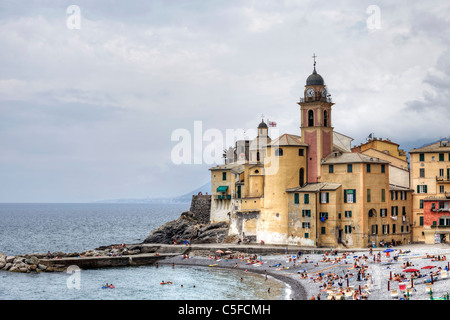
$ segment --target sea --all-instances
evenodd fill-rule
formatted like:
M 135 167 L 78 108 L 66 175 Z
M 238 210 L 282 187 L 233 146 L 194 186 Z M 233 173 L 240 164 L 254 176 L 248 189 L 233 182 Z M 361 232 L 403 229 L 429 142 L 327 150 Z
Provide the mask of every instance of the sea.
M 289 298 L 290 290 L 286 284 L 270 277 L 267 281 L 262 275 L 233 270 L 191 266 L 172 266 L 159 264 L 159 266 L 137 266 L 84 270 L 73 270 L 69 272 L 43 273 L 14 273 L 0 270 L 0 300 L 191 300 L 280 300 Z M 60 251 L 67 253 L 84 251 L 104 245 L 142 242 L 152 230 L 169 221 L 177 219 L 182 212 L 189 210 L 189 204 L 88 203 L 64 204 L 59 203 L 13 204 L 2 203 L 0 207 L 0 251 L 9 255 L 55 252 Z M 115 289 L 102 289 L 105 283 L 113 284 Z M 171 285 L 159 285 L 163 281 L 171 281 Z M 244 281 L 239 280 L 244 277 Z

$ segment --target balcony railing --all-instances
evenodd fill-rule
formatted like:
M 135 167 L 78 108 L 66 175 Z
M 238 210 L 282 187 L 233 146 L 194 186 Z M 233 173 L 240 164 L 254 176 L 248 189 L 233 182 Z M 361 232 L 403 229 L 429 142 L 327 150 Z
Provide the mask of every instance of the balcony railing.
M 437 182 L 446 183 L 450 183 L 450 176 L 444 177 L 446 176 L 436 176 L 436 180 Z

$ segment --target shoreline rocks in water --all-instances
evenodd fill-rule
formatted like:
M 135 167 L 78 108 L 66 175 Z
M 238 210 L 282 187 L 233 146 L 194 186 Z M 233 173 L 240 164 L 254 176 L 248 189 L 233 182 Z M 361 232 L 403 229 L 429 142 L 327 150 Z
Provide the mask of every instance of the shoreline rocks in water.
M 182 241 L 188 239 L 193 243 L 203 244 L 204 243 L 223 243 L 228 233 L 228 222 L 208 223 L 201 223 L 190 210 L 182 213 L 180 217 L 176 220 L 170 221 L 152 231 L 142 243 L 149 243 L 172 244 L 176 241 Z

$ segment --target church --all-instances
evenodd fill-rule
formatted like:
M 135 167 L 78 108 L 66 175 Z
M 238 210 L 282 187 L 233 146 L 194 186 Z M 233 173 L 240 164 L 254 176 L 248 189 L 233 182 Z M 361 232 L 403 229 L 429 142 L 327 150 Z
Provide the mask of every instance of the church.
M 250 141 L 237 141 L 233 152 L 227 153 L 225 164 L 210 168 L 212 191 L 210 222 L 225 221 L 229 223 L 229 236 L 267 244 L 298 245 L 317 247 L 366 247 L 391 242 L 406 244 L 411 242 L 411 211 L 413 190 L 409 186 L 409 173 L 404 151 L 398 149 L 398 145 L 388 140 L 373 138 L 365 144 L 351 148 L 352 138 L 334 130 L 332 123 L 333 103 L 322 76 L 317 72 L 315 59 L 313 73 L 307 77 L 303 95 L 298 102 L 300 117 L 300 134 L 283 134 L 278 137 L 269 137 L 269 126 L 263 121 L 257 126 L 257 137 Z

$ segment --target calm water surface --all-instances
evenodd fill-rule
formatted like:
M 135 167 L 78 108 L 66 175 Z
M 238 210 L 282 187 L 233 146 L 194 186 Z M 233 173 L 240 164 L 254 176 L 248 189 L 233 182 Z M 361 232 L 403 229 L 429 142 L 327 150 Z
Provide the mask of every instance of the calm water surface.
M 20 274 L 0 271 L 0 299 L 8 299 L 69 300 L 86 299 L 90 300 L 113 299 L 187 300 L 192 299 L 206 300 L 211 299 L 284 299 L 288 297 L 289 291 L 285 284 L 277 280 L 270 278 L 266 281 L 263 276 L 237 271 L 199 267 L 167 266 L 148 266 L 82 270 L 78 273 L 40 273 Z M 189 209 L 189 204 L 166 205 L 148 204 L 0 204 L 0 251 L 10 255 L 23 254 L 36 252 L 43 253 L 49 251 L 78 252 L 104 245 L 120 243 L 136 243 L 140 242 L 154 229 L 168 221 L 177 219 L 181 213 Z M 104 283 L 113 283 L 116 289 L 100 289 Z M 172 285 L 160 285 L 160 281 L 172 281 Z M 269 286 L 271 293 L 267 293 Z M 242 276 L 244 281 L 239 281 Z

